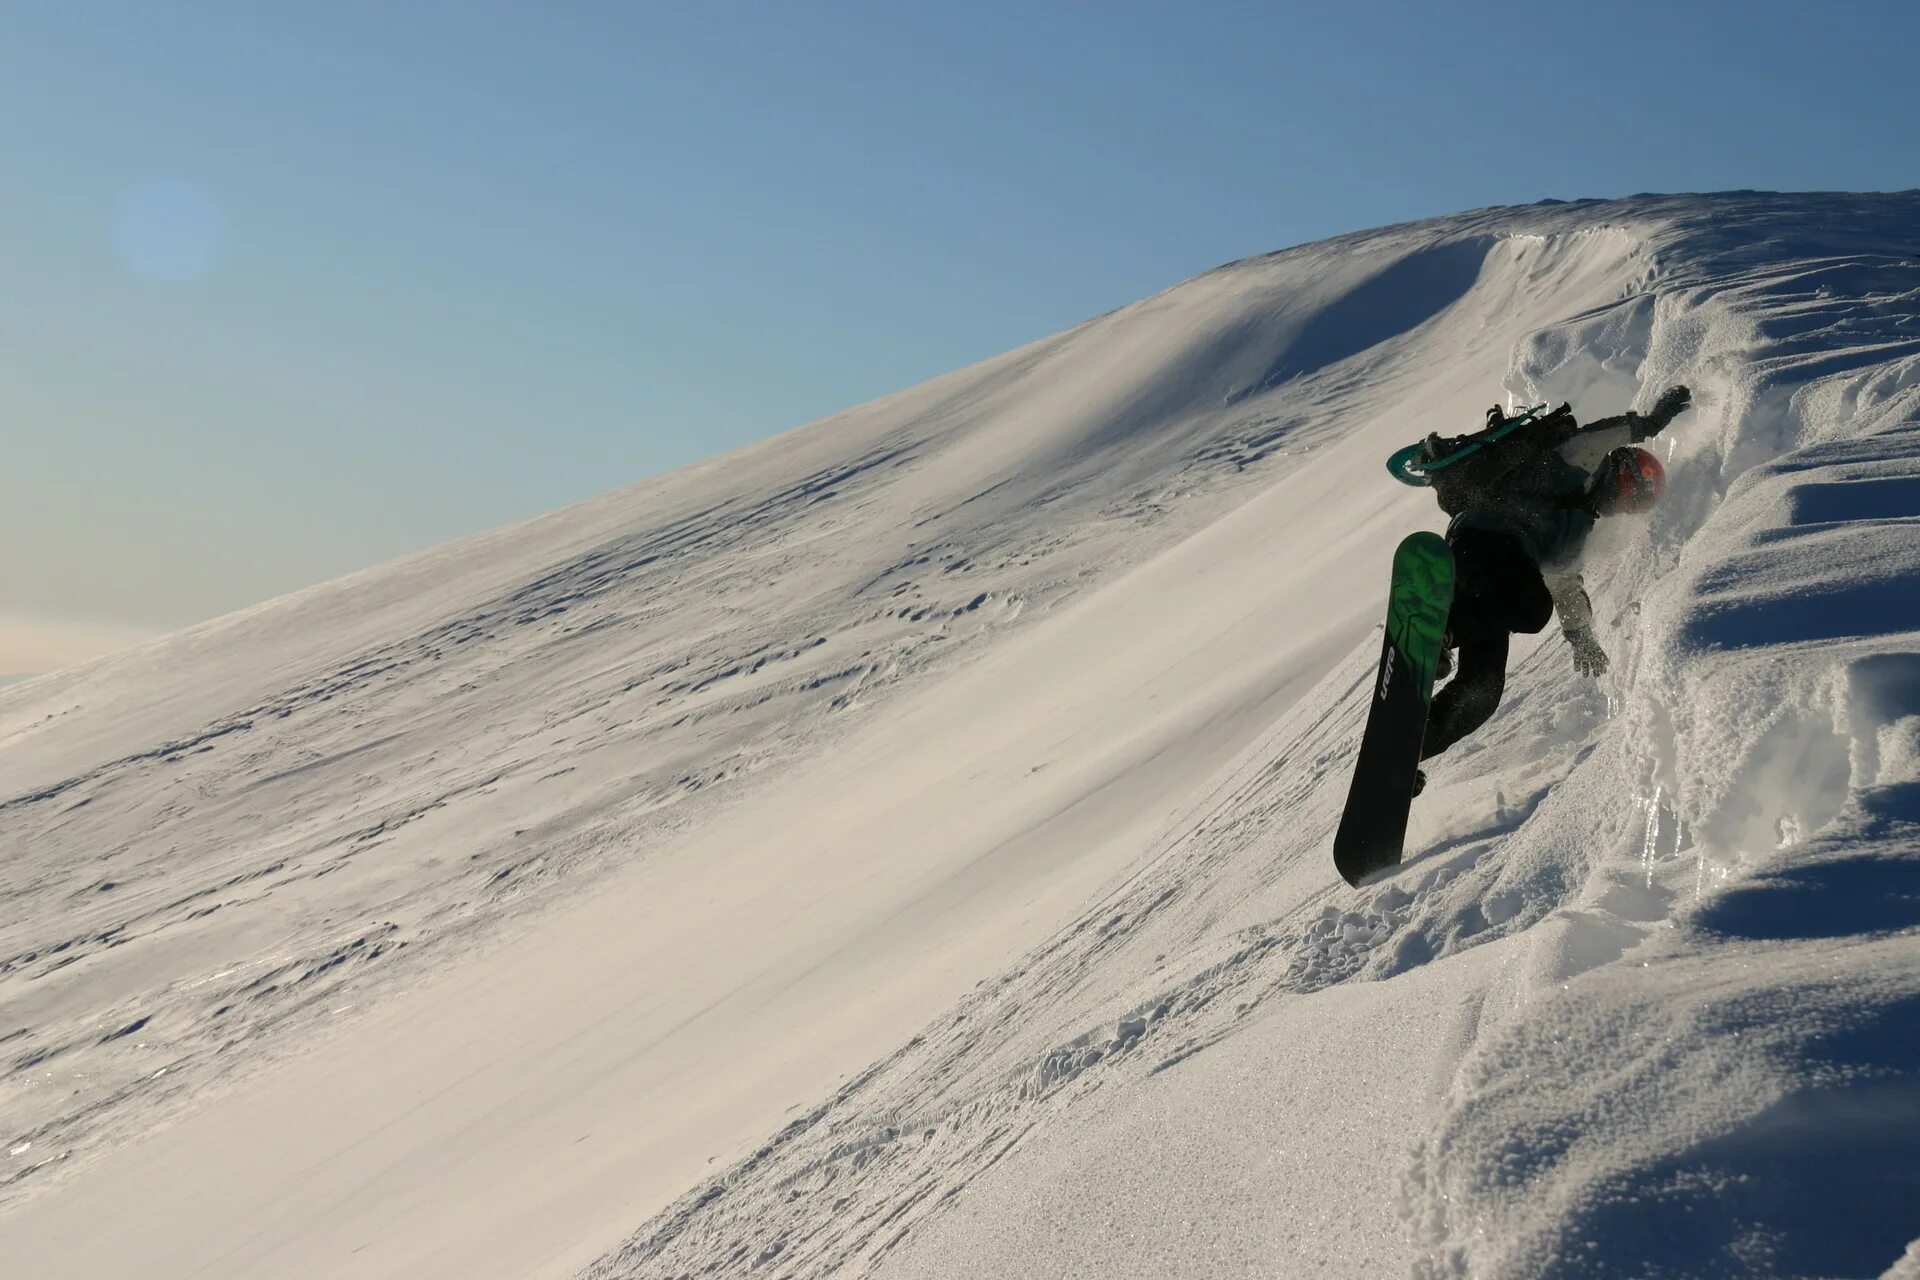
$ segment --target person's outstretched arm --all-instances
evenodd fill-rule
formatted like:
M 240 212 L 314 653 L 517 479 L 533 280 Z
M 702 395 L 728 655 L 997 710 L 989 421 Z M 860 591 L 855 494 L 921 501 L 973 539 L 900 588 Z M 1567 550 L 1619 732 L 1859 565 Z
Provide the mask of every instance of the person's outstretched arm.
M 1578 572 L 1545 575 L 1545 579 L 1563 635 L 1572 648 L 1575 669 L 1582 676 L 1597 677 L 1607 670 L 1609 663 L 1607 656 L 1595 638 L 1592 631 L 1593 615 L 1590 601 Z
M 1660 433 L 1681 413 L 1691 406 L 1691 392 L 1685 385 L 1676 385 L 1664 391 L 1646 415 L 1632 411 L 1595 421 L 1579 428 L 1561 452 L 1570 461 L 1586 470 L 1592 470 L 1606 454 L 1616 448 L 1639 443 Z

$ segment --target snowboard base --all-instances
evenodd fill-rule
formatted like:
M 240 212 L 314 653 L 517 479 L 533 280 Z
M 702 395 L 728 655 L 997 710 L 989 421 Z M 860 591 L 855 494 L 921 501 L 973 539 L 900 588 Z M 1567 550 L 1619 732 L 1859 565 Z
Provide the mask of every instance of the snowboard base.
M 1335 868 L 1348 883 L 1356 886 L 1363 878 L 1400 862 L 1438 662 L 1455 585 L 1452 551 L 1439 535 L 1424 531 L 1403 539 L 1394 555 L 1387 620 L 1367 718 L 1345 808 L 1334 841 Z

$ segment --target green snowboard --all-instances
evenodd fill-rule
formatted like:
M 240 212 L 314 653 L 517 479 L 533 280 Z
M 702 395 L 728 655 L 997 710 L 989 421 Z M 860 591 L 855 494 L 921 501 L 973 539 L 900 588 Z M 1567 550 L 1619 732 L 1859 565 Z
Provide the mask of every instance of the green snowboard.
M 1349 885 L 1400 861 L 1434 681 L 1454 589 L 1454 561 L 1448 544 L 1437 534 L 1422 532 L 1406 537 L 1395 551 L 1385 633 L 1368 715 L 1346 805 L 1333 845 L 1336 868 Z

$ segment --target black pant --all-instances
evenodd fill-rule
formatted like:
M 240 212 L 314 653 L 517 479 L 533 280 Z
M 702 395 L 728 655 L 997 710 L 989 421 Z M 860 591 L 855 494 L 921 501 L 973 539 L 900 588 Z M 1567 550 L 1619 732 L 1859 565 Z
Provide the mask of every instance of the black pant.
M 1459 652 L 1454 678 L 1433 698 L 1421 759 L 1437 755 L 1486 722 L 1501 701 L 1511 633 L 1538 633 L 1552 615 L 1552 601 L 1537 564 L 1515 537 L 1469 528 L 1449 539 L 1455 561 L 1455 592 L 1447 629 Z

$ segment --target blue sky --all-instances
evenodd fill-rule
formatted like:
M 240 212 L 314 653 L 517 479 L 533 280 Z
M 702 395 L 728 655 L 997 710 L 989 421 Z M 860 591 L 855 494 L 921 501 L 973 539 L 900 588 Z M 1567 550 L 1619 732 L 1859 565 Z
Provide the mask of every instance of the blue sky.
M 43 666 L 141 631 L 173 627 L 468 532 L 541 511 L 799 424 L 1052 332 L 1227 260 L 1363 227 L 1490 204 L 1656 190 L 1905 188 L 1920 185 L 1915 4 L 1251 4 L 32 3 L 0 10 L 0 440 L 1 672 Z

